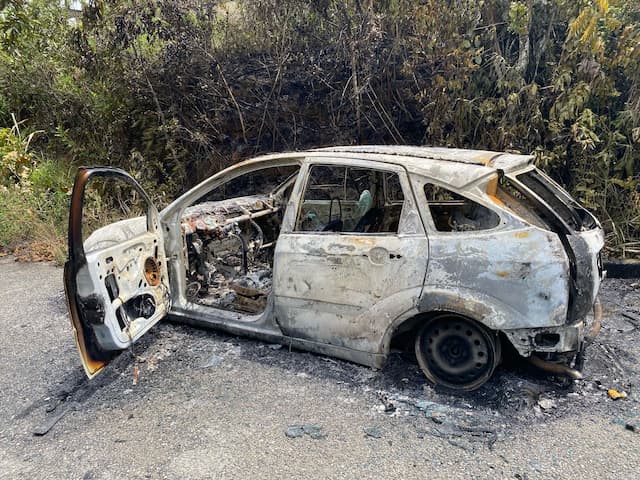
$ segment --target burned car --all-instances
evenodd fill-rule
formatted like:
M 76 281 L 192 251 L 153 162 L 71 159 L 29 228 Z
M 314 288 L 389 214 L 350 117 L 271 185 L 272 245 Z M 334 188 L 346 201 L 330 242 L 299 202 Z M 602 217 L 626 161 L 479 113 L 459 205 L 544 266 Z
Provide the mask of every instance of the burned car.
M 69 234 L 69 260 L 65 266 L 65 286 L 75 337 L 87 376 L 92 377 L 163 318 L 325 354 L 380 369 L 396 339 L 412 342 L 420 368 L 432 383 L 459 390 L 477 389 L 492 376 L 507 343 L 521 355 L 548 366 L 570 361 L 583 350 L 587 317 L 595 303 L 603 275 L 600 259 L 604 235 L 598 220 L 533 164 L 533 156 L 483 151 L 421 147 L 353 146 L 269 155 L 245 161 L 213 175 L 158 212 L 137 182 L 124 171 L 108 167 L 80 168 L 73 188 Z M 144 206 L 144 213 L 107 225 L 87 234 L 87 187 L 99 179 L 121 184 L 128 186 Z

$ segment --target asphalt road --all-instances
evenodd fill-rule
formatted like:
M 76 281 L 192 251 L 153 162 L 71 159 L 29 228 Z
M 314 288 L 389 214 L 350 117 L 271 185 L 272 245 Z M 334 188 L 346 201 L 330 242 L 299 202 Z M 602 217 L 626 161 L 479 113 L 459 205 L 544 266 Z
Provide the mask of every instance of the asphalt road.
M 637 385 L 638 326 L 620 314 L 640 307 L 638 288 L 630 281 L 609 281 L 604 287 L 605 329 L 587 359 L 586 379 L 568 387 L 532 372 L 521 364 L 501 366 L 495 379 L 477 393 L 457 397 L 435 390 L 424 382 L 415 364 L 394 353 L 388 366 L 378 372 L 350 363 L 170 323 L 159 324 L 130 352 L 126 352 L 95 381 L 87 381 L 77 358 L 68 323 L 62 287 L 62 269 L 50 265 L 18 263 L 9 257 L 0 258 L 0 479 L 38 478 L 93 479 L 149 478 L 157 479 L 276 478 L 597 478 L 601 479 L 640 478 L 640 434 L 632 431 L 639 414 Z M 630 397 L 615 402 L 607 397 L 606 388 L 625 389 Z M 140 372 L 134 383 L 134 367 Z

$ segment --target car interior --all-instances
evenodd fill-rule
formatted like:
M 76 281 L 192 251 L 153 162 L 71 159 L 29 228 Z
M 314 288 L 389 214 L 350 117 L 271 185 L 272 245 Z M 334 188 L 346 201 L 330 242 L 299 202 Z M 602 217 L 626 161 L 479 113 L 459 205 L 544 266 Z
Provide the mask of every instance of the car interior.
M 397 173 L 361 168 L 356 168 L 332 165 L 318 165 L 311 168 L 297 222 L 296 231 L 305 231 L 351 233 L 393 233 L 397 232 L 400 217 L 404 200 Z
M 487 207 L 438 185 L 428 183 L 423 186 L 433 221 L 437 230 L 443 232 L 458 232 L 484 230 L 496 227 L 500 222 L 499 216 Z
M 299 166 L 265 168 L 242 176 L 228 182 L 210 192 L 185 210 L 181 220 L 187 280 L 186 296 L 189 301 L 202 305 L 249 314 L 258 314 L 265 310 L 271 288 L 274 248 L 278 237 L 285 208 L 298 172 Z
M 189 301 L 202 305 L 254 315 L 265 310 L 272 285 L 273 255 L 284 213 L 298 170 L 298 166 L 270 168 L 239 177 L 227 183 L 198 200 L 184 211 L 181 221 L 187 270 L 187 297 Z M 302 232 L 351 234 L 349 233 L 374 234 L 397 232 L 404 199 L 397 174 L 364 168 L 354 168 L 336 165 L 311 166 L 296 223 L 296 230 Z

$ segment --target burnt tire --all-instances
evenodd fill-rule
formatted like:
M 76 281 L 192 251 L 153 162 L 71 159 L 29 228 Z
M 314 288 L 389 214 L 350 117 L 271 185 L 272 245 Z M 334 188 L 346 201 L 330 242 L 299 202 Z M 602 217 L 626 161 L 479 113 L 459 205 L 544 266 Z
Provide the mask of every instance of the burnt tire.
M 465 317 L 454 314 L 442 314 L 430 320 L 421 327 L 416 337 L 415 346 L 415 353 L 419 364 L 424 374 L 431 383 L 458 391 L 470 391 L 478 388 L 491 378 L 500 360 L 501 355 L 500 342 L 496 333 L 489 330 L 478 323 Z

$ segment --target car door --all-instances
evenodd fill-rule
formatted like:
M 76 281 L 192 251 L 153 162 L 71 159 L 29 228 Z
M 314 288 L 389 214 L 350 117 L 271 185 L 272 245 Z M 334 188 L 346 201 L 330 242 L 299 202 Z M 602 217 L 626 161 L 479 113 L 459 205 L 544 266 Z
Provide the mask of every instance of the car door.
M 169 306 L 169 285 L 163 240 L 158 212 L 146 193 L 132 177 L 122 170 L 110 167 L 81 167 L 76 176 L 71 199 L 68 240 L 68 259 L 64 268 L 65 291 L 75 339 L 87 377 L 93 378 L 121 351 L 129 347 L 167 314 Z M 118 221 L 109 225 L 105 219 L 111 211 L 108 207 L 122 206 L 129 214 L 125 216 L 113 215 Z M 88 235 L 93 222 L 102 226 Z M 100 208 L 93 209 L 97 198 Z
M 379 350 L 383 335 L 393 321 L 412 308 L 421 291 L 427 266 L 428 244 L 404 168 L 394 165 L 374 162 L 321 159 L 321 163 L 306 164 L 294 190 L 294 199 L 286 213 L 281 233 L 276 246 L 274 268 L 274 308 L 278 324 L 287 336 L 373 353 Z

